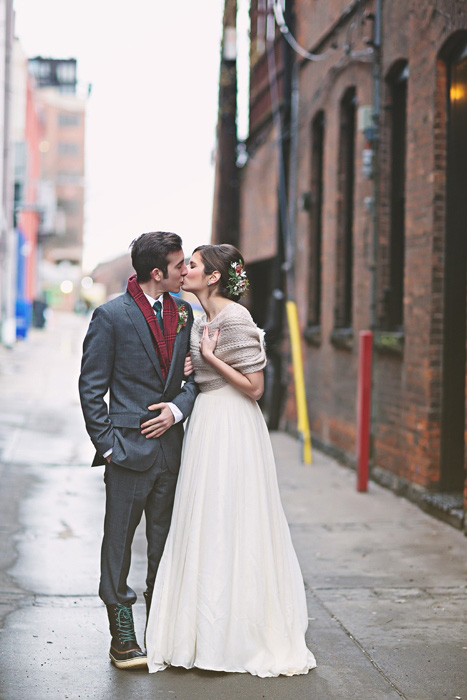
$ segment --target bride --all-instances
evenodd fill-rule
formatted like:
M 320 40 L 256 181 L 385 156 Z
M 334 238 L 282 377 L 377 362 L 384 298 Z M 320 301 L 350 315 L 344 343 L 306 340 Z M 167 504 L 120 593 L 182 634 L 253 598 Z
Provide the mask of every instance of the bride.
M 200 390 L 186 432 L 170 530 L 156 579 L 146 633 L 149 672 L 161 671 L 169 665 L 218 671 L 247 672 L 262 677 L 303 674 L 316 666 L 315 659 L 304 643 L 308 620 L 303 580 L 280 499 L 270 438 L 261 412 L 256 402 L 263 393 L 263 369 L 266 363 L 263 335 L 245 308 L 236 303 L 248 286 L 240 252 L 231 245 L 204 245 L 194 250 L 182 289 L 196 294 L 206 314 L 195 320 L 191 336 L 191 352 L 196 381 Z

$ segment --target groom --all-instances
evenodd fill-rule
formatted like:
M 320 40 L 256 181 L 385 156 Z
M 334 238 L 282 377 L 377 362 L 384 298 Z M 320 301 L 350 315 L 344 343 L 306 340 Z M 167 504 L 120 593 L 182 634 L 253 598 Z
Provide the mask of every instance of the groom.
M 172 233 L 156 232 L 142 235 L 132 242 L 131 258 L 136 274 L 129 279 L 126 293 L 95 309 L 84 343 L 79 388 L 86 428 L 96 449 L 93 466 L 105 464 L 106 508 L 101 556 L 101 575 L 99 593 L 107 608 L 111 634 L 110 659 L 120 669 L 146 666 L 146 655 L 137 644 L 132 613 L 137 594 L 126 584 L 131 558 L 131 546 L 136 527 L 145 512 L 148 559 L 145 599 L 148 612 L 156 575 L 170 524 L 183 438 L 183 421 L 191 412 L 197 391 L 192 374 L 183 386 L 185 359 L 188 353 L 193 315 L 189 304 L 172 297 L 170 293 L 178 293 L 187 272 L 180 236 Z M 103 399 L 109 390 L 109 408 Z

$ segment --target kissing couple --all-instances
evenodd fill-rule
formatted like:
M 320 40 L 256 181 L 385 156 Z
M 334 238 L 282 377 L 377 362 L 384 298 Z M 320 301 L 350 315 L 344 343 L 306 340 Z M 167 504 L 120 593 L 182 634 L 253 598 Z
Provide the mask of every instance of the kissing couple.
M 106 504 L 99 593 L 107 609 L 111 634 L 110 659 L 116 667 L 124 669 L 143 667 L 154 673 L 170 666 L 232 672 L 245 672 L 262 677 L 304 674 L 317 665 L 304 640 L 308 619 L 303 580 L 280 499 L 273 453 L 266 424 L 256 402 L 263 393 L 266 356 L 262 333 L 245 307 L 237 303 L 248 287 L 242 254 L 232 245 L 204 245 L 197 247 L 186 265 L 181 238 L 174 233 L 154 232 L 141 235 L 132 242 L 131 256 L 136 275 L 131 276 L 125 293 L 95 309 L 84 343 L 79 388 L 86 428 L 97 451 L 92 466 L 105 465 Z M 148 561 L 145 597 L 147 616 L 144 652 L 136 641 L 132 611 L 137 595 L 127 583 L 134 532 L 145 512 Z M 181 289 L 196 295 L 205 313 L 194 320 L 191 305 L 175 296 Z

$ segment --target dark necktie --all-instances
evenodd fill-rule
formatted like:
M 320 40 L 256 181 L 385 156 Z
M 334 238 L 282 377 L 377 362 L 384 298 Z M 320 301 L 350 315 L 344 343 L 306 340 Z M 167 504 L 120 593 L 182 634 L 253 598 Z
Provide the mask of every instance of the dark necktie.
M 163 334 L 164 334 L 164 327 L 162 315 L 162 305 L 160 301 L 156 301 L 153 305 L 153 309 L 155 310 L 155 314 Z

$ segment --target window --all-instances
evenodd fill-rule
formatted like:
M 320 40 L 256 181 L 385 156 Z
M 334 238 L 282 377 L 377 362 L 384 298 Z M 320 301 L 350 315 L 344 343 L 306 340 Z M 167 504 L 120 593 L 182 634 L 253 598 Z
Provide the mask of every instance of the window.
M 66 171 L 59 171 L 57 174 L 57 185 L 74 185 L 79 186 L 83 184 L 83 174 L 78 172 Z
M 321 322 L 321 277 L 322 219 L 323 197 L 323 167 L 324 145 L 325 123 L 324 112 L 320 111 L 315 117 L 312 123 L 311 181 L 310 222 L 310 255 L 309 312 L 308 323 L 312 326 L 318 326 Z
M 405 235 L 405 207 L 407 116 L 407 87 L 408 71 L 407 62 L 397 65 L 388 78 L 391 97 L 391 151 L 390 182 L 390 228 L 389 251 L 389 285 L 385 292 L 385 304 L 386 326 L 388 330 L 400 330 L 403 324 L 404 267 Z
M 58 118 L 58 124 L 60 127 L 79 126 L 81 122 L 81 115 L 76 113 L 70 113 L 62 112 L 64 113 L 59 113 Z
M 258 0 L 257 7 L 257 16 L 256 39 L 256 50 L 258 54 L 264 53 L 266 46 L 265 40 L 266 30 L 266 0 Z
M 62 142 L 58 142 L 58 151 L 59 155 L 66 156 L 71 156 L 75 157 L 79 155 L 81 150 L 79 144 L 74 143 Z
M 81 238 L 81 230 L 75 227 L 67 227 L 65 233 L 66 239 L 68 243 L 75 242 L 80 242 Z
M 77 199 L 57 199 L 57 206 L 67 214 L 72 216 L 80 214 L 82 208 L 81 201 Z
M 38 75 L 42 78 L 47 78 L 50 76 L 51 70 L 51 65 L 48 63 L 44 62 L 40 62 L 38 65 L 38 72 L 37 70 Z
M 14 200 L 15 204 L 21 202 L 22 200 L 23 187 L 23 183 L 19 182 L 15 182 L 14 185 Z
M 467 238 L 466 234 L 467 206 L 466 186 L 467 178 L 467 32 L 461 31 L 451 39 L 446 63 L 447 81 L 445 97 L 446 101 L 446 192 L 444 241 L 443 320 L 441 418 L 441 488 L 450 491 L 462 491 L 465 480 L 465 417 L 466 395 L 466 296 L 467 274 Z
M 77 91 L 74 84 L 60 84 L 59 88 L 59 92 L 63 94 L 73 94 Z
M 340 110 L 339 154 L 338 167 L 338 195 L 336 265 L 336 291 L 335 328 L 351 328 L 352 324 L 353 261 L 354 167 L 355 145 L 355 137 L 356 95 L 355 88 L 351 87 L 345 93 L 341 101 Z
M 56 67 L 56 74 L 57 78 L 60 83 L 71 83 L 75 82 L 76 78 L 76 64 L 73 62 L 65 62 L 63 63 L 59 63 Z

